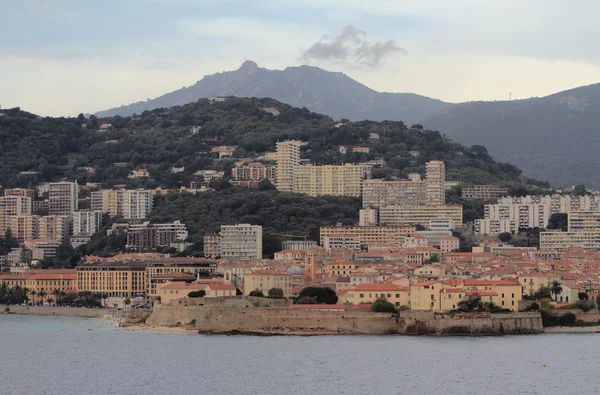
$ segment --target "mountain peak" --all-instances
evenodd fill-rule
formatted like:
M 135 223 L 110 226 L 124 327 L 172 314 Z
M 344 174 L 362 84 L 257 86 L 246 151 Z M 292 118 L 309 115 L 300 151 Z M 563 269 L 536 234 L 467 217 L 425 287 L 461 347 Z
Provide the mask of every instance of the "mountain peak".
M 239 69 L 241 71 L 253 71 L 258 70 L 259 67 L 258 67 L 257 63 L 251 60 L 245 60 Z

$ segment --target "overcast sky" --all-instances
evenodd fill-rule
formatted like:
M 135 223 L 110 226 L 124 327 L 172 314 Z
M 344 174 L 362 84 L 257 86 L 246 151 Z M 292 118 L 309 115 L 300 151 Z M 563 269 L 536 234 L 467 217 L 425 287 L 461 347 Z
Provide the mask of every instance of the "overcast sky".
M 506 100 L 510 91 L 515 99 L 545 95 L 578 86 L 600 82 L 600 26 L 597 22 L 600 3 L 594 0 L 253 0 L 0 0 L 0 104 L 4 108 L 17 106 L 37 114 L 74 116 L 81 112 L 92 112 L 157 96 L 194 83 L 205 75 L 238 68 L 244 60 L 252 59 L 262 67 L 278 69 L 296 65 L 309 64 L 344 73 L 376 90 L 394 92 L 412 92 L 452 102 L 475 100 Z

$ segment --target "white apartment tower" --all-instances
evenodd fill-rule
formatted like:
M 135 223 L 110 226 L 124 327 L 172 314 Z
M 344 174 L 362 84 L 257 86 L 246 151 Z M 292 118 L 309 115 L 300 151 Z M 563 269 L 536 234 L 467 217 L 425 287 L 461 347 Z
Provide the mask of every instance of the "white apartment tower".
M 262 226 L 245 224 L 239 224 L 235 225 L 221 225 L 221 258 L 231 260 L 248 261 L 262 258 Z
M 426 202 L 428 206 L 445 206 L 445 165 L 443 161 L 434 160 L 426 163 Z
M 294 140 L 289 140 L 291 141 L 276 142 L 276 153 L 277 171 L 276 175 L 277 179 L 276 184 L 278 190 L 292 192 L 294 188 L 294 172 L 296 167 L 300 165 L 300 148 L 303 142 Z
M 99 231 L 102 221 L 102 211 L 80 210 L 82 211 L 76 211 L 73 215 L 73 236 L 90 236 L 95 233 Z
M 61 182 L 49 183 L 49 215 L 72 215 L 74 211 L 76 211 L 78 207 L 78 185 L 76 181 L 74 182 Z

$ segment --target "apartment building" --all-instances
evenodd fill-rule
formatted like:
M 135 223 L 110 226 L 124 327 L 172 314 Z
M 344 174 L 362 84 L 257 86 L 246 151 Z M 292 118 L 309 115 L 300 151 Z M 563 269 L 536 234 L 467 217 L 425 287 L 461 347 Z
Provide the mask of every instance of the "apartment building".
M 445 206 L 418 206 L 414 207 L 392 206 L 381 207 L 379 211 L 379 221 L 381 225 L 397 226 L 420 225 L 428 228 L 433 220 L 444 218 L 450 219 L 458 226 L 463 223 L 463 209 L 461 205 L 451 205 Z
M 294 186 L 293 191 L 297 193 L 303 193 L 312 196 L 332 195 L 335 196 L 353 196 L 358 197 L 362 196 L 362 180 L 371 178 L 372 169 L 371 166 L 363 164 L 344 164 L 342 165 L 323 165 L 319 166 L 311 165 L 296 166 L 294 173 Z
M 4 194 L 5 197 L 14 196 L 27 197 L 31 199 L 33 202 L 34 198 L 34 190 L 32 189 L 15 188 L 13 189 L 5 189 Z
M 276 143 L 276 181 L 277 189 L 281 191 L 286 191 L 290 192 L 294 191 L 294 175 L 296 167 L 300 165 L 300 148 L 304 142 L 293 140 Z
M 260 181 L 266 179 L 270 180 L 273 184 L 276 180 L 276 166 L 259 162 L 252 162 L 246 163 L 242 162 L 238 162 L 232 170 L 232 178 L 236 181 Z
M 220 254 L 222 259 L 246 261 L 258 259 L 262 259 L 262 226 L 246 224 L 238 224 L 234 225 L 222 225 L 221 228 Z
M 149 215 L 153 208 L 153 191 L 149 190 L 102 190 L 91 193 L 91 210 L 109 214 L 113 216 L 121 215 L 125 219 L 144 219 Z
M 474 222 L 474 232 L 477 234 L 485 235 L 489 236 L 507 232 L 510 233 L 516 233 L 518 230 L 518 223 L 516 219 L 476 219 Z
M 74 211 L 76 211 L 78 207 L 78 186 L 77 182 L 62 182 L 48 183 L 49 193 L 49 215 L 72 215 Z
M 567 195 L 554 194 L 554 195 L 536 196 L 513 197 L 509 196 L 500 198 L 498 200 L 498 204 L 506 205 L 527 204 L 549 204 L 551 214 L 560 213 L 568 213 L 574 210 L 600 210 L 600 195 L 586 195 L 582 196 L 572 195 Z
M 317 241 L 307 240 L 287 240 L 282 242 L 282 251 L 291 250 L 298 250 L 303 251 L 312 249 L 318 247 Z
M 536 204 L 512 204 L 508 205 L 504 204 L 498 204 L 486 205 L 484 209 L 484 219 L 497 220 L 514 220 L 518 228 L 535 228 L 533 227 L 545 228 L 547 225 L 551 215 L 551 207 L 549 203 L 540 203 Z
M 426 163 L 426 205 L 436 207 L 445 205 L 445 194 L 446 190 L 445 183 L 445 165 L 443 161 L 438 161 L 434 160 Z M 462 223 L 461 219 L 460 223 Z
M 392 180 L 390 181 L 378 179 L 374 180 L 364 180 L 362 192 L 363 207 L 368 208 L 376 208 L 393 205 L 402 206 L 416 206 L 423 205 L 426 201 L 426 182 L 420 179 L 419 174 L 412 174 L 408 180 Z
M 38 219 L 38 225 L 37 238 L 45 240 L 55 240 L 61 242 L 69 238 L 71 231 L 71 217 L 67 215 L 51 215 L 47 216 L 40 216 Z
M 167 247 L 176 242 L 182 242 L 187 238 L 188 234 L 186 226 L 178 220 L 172 223 L 156 224 L 150 224 L 148 221 L 138 225 L 130 225 L 127 230 L 127 243 L 126 248 L 132 250 L 152 250 L 161 247 Z
M 575 210 L 568 213 L 568 231 L 564 232 L 556 230 L 551 230 L 540 233 L 540 249 L 563 249 L 576 247 L 593 250 L 600 250 L 600 211 L 588 210 Z
M 44 303 L 46 299 L 55 297 L 51 294 L 56 290 L 68 292 L 74 292 L 77 288 L 77 273 L 75 269 L 38 269 L 30 270 L 21 274 L 0 274 L 0 284 L 5 283 L 9 289 L 16 286 L 28 289 L 37 293 L 43 291 L 46 295 L 43 299 L 40 297 L 32 296 L 32 301 Z
M 204 256 L 208 258 L 213 258 L 221 256 L 221 234 L 209 234 L 203 236 L 203 246 Z
M 9 226 L 11 230 L 13 237 L 18 240 L 19 244 L 23 245 L 26 241 L 33 240 L 38 238 L 39 222 L 39 216 L 35 215 L 30 215 L 26 216 L 14 216 L 10 217 L 10 221 Z
M 378 211 L 375 209 L 369 208 L 365 208 L 367 209 L 360 209 L 359 212 L 359 226 L 376 226 L 378 223 Z
M 364 248 L 370 245 L 385 243 L 394 243 L 398 245 L 402 244 L 407 236 L 415 236 L 415 226 L 333 226 L 329 227 L 320 227 L 320 244 L 325 248 L 347 247 L 355 249 L 357 248 Z
M 5 196 L 0 198 L 0 234 L 4 234 L 10 225 L 11 217 L 18 216 L 30 216 L 32 213 L 32 200 L 30 197 L 16 196 Z
M 286 272 L 271 270 L 257 270 L 255 271 L 246 271 L 244 274 L 244 289 L 243 294 L 247 296 L 254 290 L 260 290 L 265 295 L 267 295 L 269 290 L 273 288 L 278 288 L 282 289 L 285 297 L 289 297 L 293 295 L 292 282 L 292 275 Z
M 86 235 L 90 236 L 99 231 L 102 224 L 102 211 L 80 210 L 73 213 L 73 236 L 81 236 Z
M 507 188 L 503 188 L 498 185 L 475 185 L 474 187 L 466 188 L 462 188 L 462 198 L 466 200 L 471 200 L 475 199 L 488 200 L 497 199 L 505 196 L 509 193 Z

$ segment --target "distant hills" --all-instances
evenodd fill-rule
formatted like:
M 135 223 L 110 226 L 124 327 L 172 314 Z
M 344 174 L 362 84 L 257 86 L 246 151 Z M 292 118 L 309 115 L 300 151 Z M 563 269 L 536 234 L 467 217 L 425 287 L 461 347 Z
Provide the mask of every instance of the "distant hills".
M 495 159 L 518 165 L 528 176 L 549 181 L 558 186 L 585 184 L 589 187 L 600 188 L 600 175 L 596 170 L 600 164 L 595 152 L 600 145 L 600 84 L 577 88 L 545 97 L 522 100 L 489 102 L 473 102 L 453 104 L 410 93 L 380 93 L 344 75 L 309 66 L 289 67 L 284 70 L 270 70 L 258 67 L 253 61 L 246 61 L 238 70 L 208 75 L 194 85 L 171 92 L 157 98 L 99 112 L 95 115 L 102 117 L 117 115 L 126 116 L 157 108 L 186 104 L 205 97 L 226 96 L 251 97 L 269 97 L 296 107 L 305 107 L 312 111 L 328 115 L 335 119 L 348 119 L 354 121 L 367 119 L 377 121 L 387 120 L 402 121 L 407 124 L 420 123 L 429 129 L 436 130 L 465 145 L 484 145 Z

